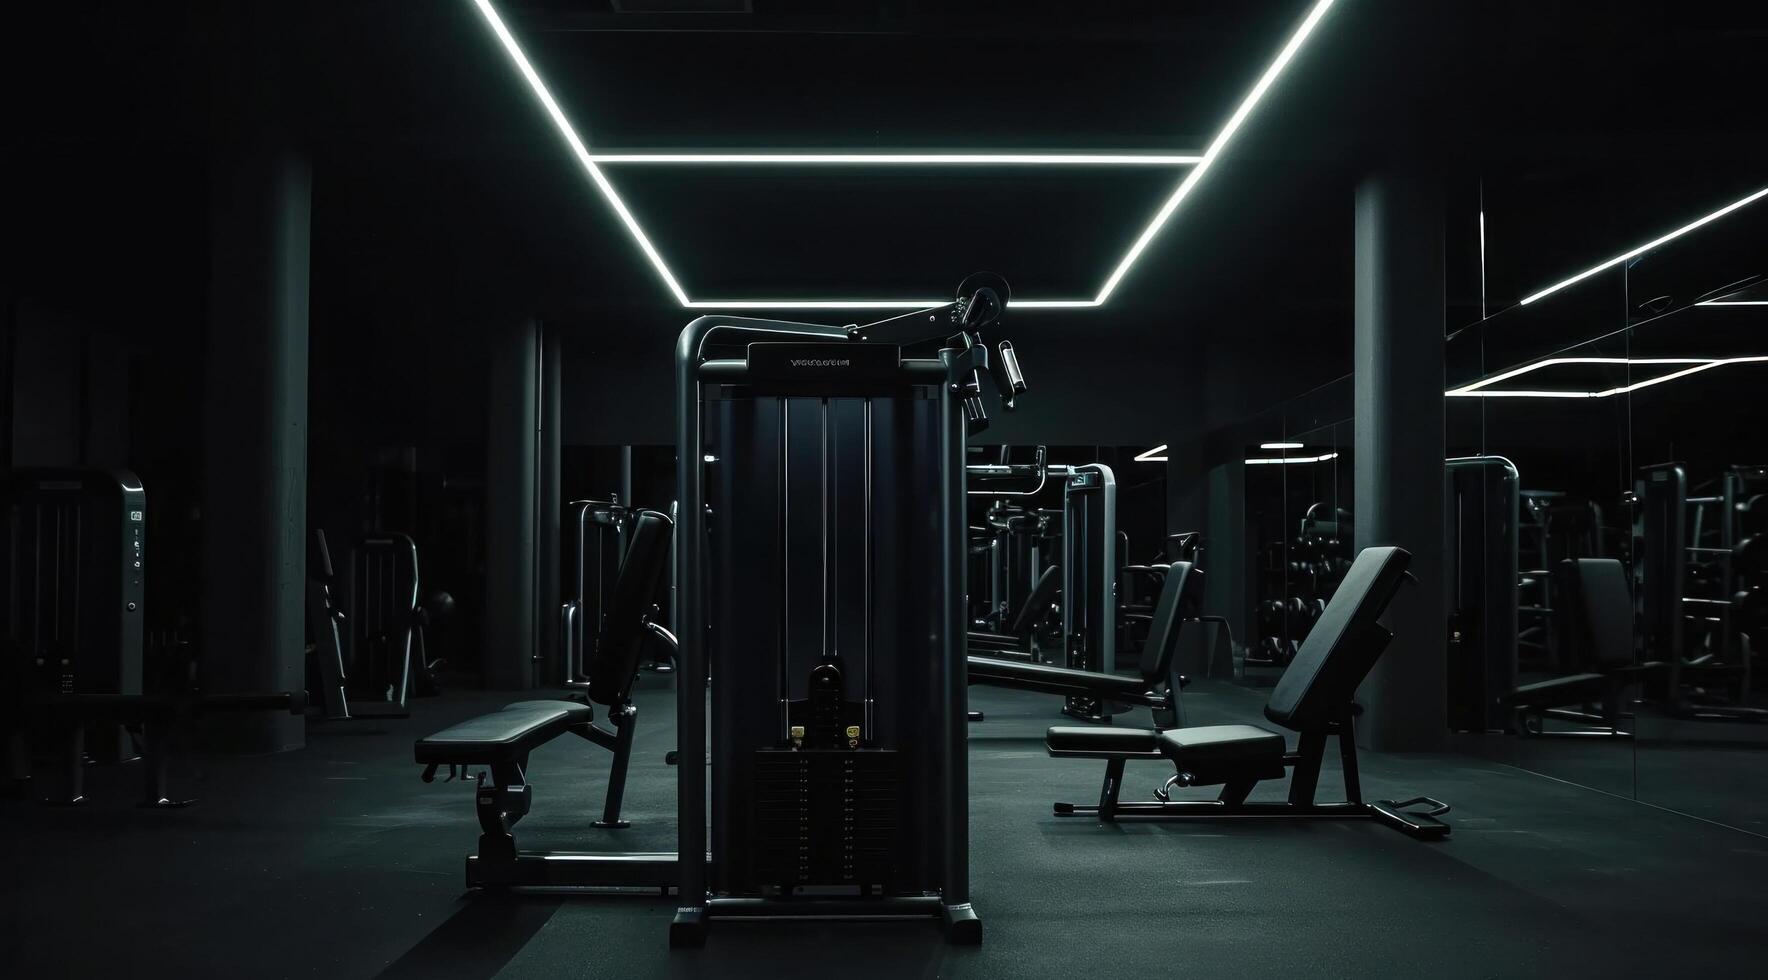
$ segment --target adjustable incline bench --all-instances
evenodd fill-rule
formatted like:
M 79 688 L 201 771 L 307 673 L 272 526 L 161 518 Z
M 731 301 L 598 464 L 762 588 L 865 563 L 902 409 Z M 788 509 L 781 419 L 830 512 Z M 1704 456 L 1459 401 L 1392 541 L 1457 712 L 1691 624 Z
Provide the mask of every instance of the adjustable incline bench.
M 1087 671 L 1004 658 L 968 656 L 968 683 L 1035 691 L 1069 697 L 1092 698 L 1150 707 L 1159 730 L 1183 725 L 1180 697 L 1183 681 L 1173 666 L 1182 621 L 1195 617 L 1203 595 L 1203 573 L 1186 562 L 1176 562 L 1167 571 L 1140 656 L 1137 676 Z M 1139 736 L 1154 733 L 1132 730 Z
M 1251 725 L 1204 726 L 1163 731 L 1090 727 L 1053 727 L 1046 734 L 1051 757 L 1107 759 L 1107 769 L 1098 806 L 1055 803 L 1055 816 L 1092 815 L 1107 822 L 1128 817 L 1163 820 L 1259 817 L 1374 818 L 1419 838 L 1442 838 L 1450 827 L 1437 819 L 1449 806 L 1424 797 L 1402 802 L 1362 802 L 1352 720 L 1360 711 L 1351 698 L 1393 635 L 1377 621 L 1406 576 L 1409 553 L 1396 547 L 1373 547 L 1359 554 L 1328 606 L 1269 697 L 1265 710 L 1267 720 L 1301 735 L 1297 752 L 1289 753 L 1283 734 Z M 1172 762 L 1176 772 L 1156 794 L 1157 801 L 1121 803 L 1117 800 L 1127 760 L 1164 760 Z M 1328 737 L 1338 736 L 1346 789 L 1345 802 L 1316 802 L 1314 798 Z M 1259 780 L 1281 779 L 1289 766 L 1295 770 L 1286 802 L 1248 802 L 1248 797 Z M 1168 793 L 1173 786 L 1223 786 L 1217 800 L 1171 801 Z
M 537 876 L 527 881 L 523 872 L 545 857 L 518 853 L 511 828 L 531 809 L 531 794 L 525 775 L 531 751 L 564 734 L 571 733 L 613 752 L 603 816 L 595 825 L 606 828 L 626 827 L 620 813 L 637 712 L 630 698 L 646 640 L 655 637 L 673 646 L 676 639 L 650 617 L 666 569 L 673 526 L 667 515 L 643 509 L 633 520 L 631 541 L 623 560 L 584 688 L 585 700 L 535 700 L 514 703 L 499 711 L 464 721 L 415 742 L 415 761 L 426 767 L 422 779 L 432 781 L 439 767 L 486 767 L 490 780 L 482 771 L 474 801 L 482 830 L 478 854 L 467 858 L 467 886 L 546 883 Z M 595 703 L 605 706 L 612 731 L 593 724 Z

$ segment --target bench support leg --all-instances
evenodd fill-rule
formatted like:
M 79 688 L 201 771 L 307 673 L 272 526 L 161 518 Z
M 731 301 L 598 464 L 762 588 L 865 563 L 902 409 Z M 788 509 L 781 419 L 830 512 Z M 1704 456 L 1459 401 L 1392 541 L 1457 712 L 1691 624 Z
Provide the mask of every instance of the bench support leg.
M 622 829 L 630 826 L 630 822 L 620 818 L 624 789 L 635 730 L 637 711 L 636 707 L 628 703 L 610 710 L 610 720 L 615 727 L 615 736 L 603 816 L 594 825 L 601 828 Z
M 1218 800 L 1229 807 L 1238 807 L 1245 803 L 1258 782 L 1255 778 L 1225 783 L 1218 795 Z
M 525 782 L 521 767 L 512 763 L 500 763 L 491 767 L 492 786 L 484 785 L 483 774 L 475 796 L 475 805 L 482 831 L 479 841 L 479 858 L 483 861 L 515 862 L 517 853 L 512 827 L 529 812 L 531 805 L 531 789 Z
M 1105 777 L 1102 784 L 1098 810 L 1098 819 L 1103 822 L 1110 822 L 1115 819 L 1126 760 L 1119 758 L 1109 759 Z
M 175 720 L 158 721 L 149 719 L 143 721 L 141 730 L 143 778 L 143 796 L 139 805 L 145 808 L 176 809 L 191 805 L 195 799 L 172 799 L 168 792 L 171 745 L 173 739 L 184 733 L 184 727 Z

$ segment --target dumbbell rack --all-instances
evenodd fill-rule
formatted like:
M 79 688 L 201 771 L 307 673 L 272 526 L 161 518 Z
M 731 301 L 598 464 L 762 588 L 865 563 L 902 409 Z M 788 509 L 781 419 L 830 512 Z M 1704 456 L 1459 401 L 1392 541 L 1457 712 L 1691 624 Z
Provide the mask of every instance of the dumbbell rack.
M 1249 644 L 1243 670 L 1249 678 L 1265 672 L 1280 673 L 1292 660 L 1338 586 L 1349 563 L 1350 542 L 1341 539 L 1337 522 L 1320 522 L 1307 517 L 1297 538 L 1268 543 L 1259 550 L 1257 570 L 1260 597 L 1255 607 L 1255 634 Z

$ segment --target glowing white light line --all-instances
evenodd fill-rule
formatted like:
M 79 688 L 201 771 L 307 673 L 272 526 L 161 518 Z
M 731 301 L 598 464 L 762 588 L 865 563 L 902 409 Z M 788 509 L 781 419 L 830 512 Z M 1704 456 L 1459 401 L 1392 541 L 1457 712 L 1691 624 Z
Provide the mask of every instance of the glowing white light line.
M 683 306 L 690 304 L 688 297 L 636 220 L 592 158 L 584 144 L 509 31 L 488 0 L 473 0 L 476 5 L 539 100 L 591 179 L 620 219 L 666 285 Z
M 1251 458 L 1245 459 L 1244 463 L 1248 465 L 1281 465 L 1317 463 L 1331 460 L 1338 457 L 1339 453 L 1333 452 L 1317 456 L 1309 457 L 1285 457 Z
M 942 305 L 946 301 L 883 300 L 691 300 L 601 169 L 600 164 L 640 164 L 889 165 L 1190 166 L 1191 170 L 1117 266 L 1098 294 L 1093 299 L 1019 300 L 1007 304 L 1025 309 L 1080 309 L 1102 307 L 1127 272 L 1248 117 L 1335 0 L 1318 0 L 1306 18 L 1203 154 L 1143 153 L 1097 154 L 975 153 L 627 153 L 591 154 L 489 0 L 473 1 L 584 169 L 675 298 L 686 309 L 913 309 Z
M 1263 450 L 1283 450 L 1300 449 L 1305 448 L 1305 444 L 1294 442 L 1270 442 L 1260 444 L 1259 448 Z
M 1165 452 L 1168 448 L 1168 444 L 1163 444 L 1146 451 L 1133 457 L 1133 461 L 1144 462 L 1164 462 L 1168 461 L 1168 457 L 1163 455 L 1154 455 Z
M 1524 298 L 1519 302 L 1523 305 L 1527 305 L 1555 292 L 1645 253 L 1684 234 L 1694 230 L 1768 195 L 1768 186 L 1759 190 L 1720 209 L 1621 255 L 1615 257 Z
M 810 165 L 921 166 L 1021 165 L 1040 166 L 1176 166 L 1197 164 L 1203 159 L 1201 155 L 1187 154 L 1037 154 L 1015 153 L 612 153 L 591 155 L 591 160 L 599 164 L 772 165 L 795 166 Z
M 1242 102 L 1227 123 L 1211 142 L 1202 155 L 1121 260 L 1098 294 L 1097 299 L 1101 303 L 1108 299 L 1119 283 L 1178 207 L 1192 191 L 1280 74 L 1293 58 L 1335 0 L 1318 0 L 1306 18 Z
M 1743 356 L 1730 358 L 1552 358 L 1530 364 L 1472 384 L 1445 392 L 1445 397 L 1549 398 L 1594 399 L 1629 393 L 1729 364 L 1768 362 L 1768 356 Z M 1483 390 L 1485 386 L 1553 365 L 1580 363 L 1639 365 L 1658 364 L 1683 364 L 1691 366 L 1627 385 L 1596 391 L 1540 390 Z
M 1707 300 L 1694 305 L 1701 306 L 1768 306 L 1768 300 Z
M 951 300 L 927 300 L 692 300 L 683 304 L 686 308 L 731 310 L 744 309 L 756 310 L 783 309 L 925 309 L 949 304 Z M 1024 309 L 1055 308 L 1088 308 L 1100 305 L 1094 300 L 1010 300 L 1006 306 Z
M 1706 364 L 1711 358 L 1666 358 L 1632 359 L 1621 357 L 1556 357 L 1530 363 L 1446 392 L 1447 396 L 1463 396 L 1476 393 L 1481 389 L 1525 374 L 1550 367 L 1568 364 L 1598 364 L 1621 365 L 1660 364 Z M 1588 393 L 1570 393 L 1571 397 L 1587 397 Z

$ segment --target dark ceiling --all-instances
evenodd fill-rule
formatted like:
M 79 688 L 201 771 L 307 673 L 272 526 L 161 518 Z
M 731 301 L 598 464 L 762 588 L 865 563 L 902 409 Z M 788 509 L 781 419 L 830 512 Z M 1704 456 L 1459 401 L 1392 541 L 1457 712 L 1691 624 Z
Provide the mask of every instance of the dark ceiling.
M 6 40 L 9 108 L 6 274 L 19 290 L 60 292 L 129 316 L 138 331 L 187 331 L 203 317 L 207 175 L 219 148 L 243 139 L 290 142 L 314 160 L 314 329 L 463 348 L 488 319 L 535 313 L 600 345 L 655 344 L 685 318 L 545 118 L 469 0 L 213 3 L 38 5 Z M 1451 193 L 1449 296 L 1468 310 L 1468 204 L 1483 190 L 1488 230 L 1488 291 L 1495 306 L 1766 181 L 1761 73 L 1768 30 L 1763 5 L 1559 0 L 1340 0 L 1300 57 L 1103 310 L 1025 311 L 1017 327 L 1056 353 L 1105 340 L 1145 362 L 1185 361 L 1265 386 L 1247 404 L 1319 383 L 1349 369 L 1351 188 L 1366 168 L 1419 152 L 1445 161 Z M 598 150 L 984 149 L 1040 151 L 1201 150 L 1310 5 L 1304 2 L 754 1 L 750 13 L 619 12 L 645 4 L 506 0 L 499 7 L 583 135 Z M 1179 175 L 1162 171 L 811 173 L 608 168 L 693 294 L 926 294 L 981 266 L 1005 273 L 1025 295 L 1089 295 Z

